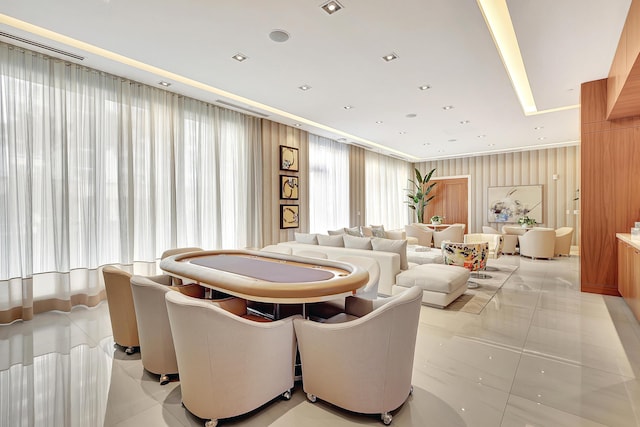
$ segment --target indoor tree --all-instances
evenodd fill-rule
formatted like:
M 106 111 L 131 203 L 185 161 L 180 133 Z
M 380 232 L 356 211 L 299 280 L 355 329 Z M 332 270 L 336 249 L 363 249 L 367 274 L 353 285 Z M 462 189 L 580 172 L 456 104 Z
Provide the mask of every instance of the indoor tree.
M 404 189 L 408 192 L 407 196 L 409 200 L 404 202 L 408 204 L 409 208 L 415 211 L 417 215 L 417 219 L 418 223 L 423 223 L 424 210 L 427 205 L 435 196 L 428 197 L 436 183 L 430 183 L 430 179 L 437 168 L 433 169 L 423 177 L 419 170 L 415 167 L 415 180 L 409 180 L 412 188 Z

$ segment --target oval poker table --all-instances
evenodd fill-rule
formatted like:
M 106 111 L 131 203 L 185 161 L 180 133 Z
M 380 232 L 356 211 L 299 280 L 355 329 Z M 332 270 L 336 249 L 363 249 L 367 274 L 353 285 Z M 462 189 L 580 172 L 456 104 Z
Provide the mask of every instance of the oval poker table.
M 344 262 L 249 250 L 214 250 L 179 254 L 168 257 L 161 261 L 160 268 L 167 273 L 188 283 L 194 282 L 206 287 L 253 301 L 279 303 L 303 303 L 324 301 L 338 297 L 352 295 L 368 281 L 368 273 L 360 267 Z

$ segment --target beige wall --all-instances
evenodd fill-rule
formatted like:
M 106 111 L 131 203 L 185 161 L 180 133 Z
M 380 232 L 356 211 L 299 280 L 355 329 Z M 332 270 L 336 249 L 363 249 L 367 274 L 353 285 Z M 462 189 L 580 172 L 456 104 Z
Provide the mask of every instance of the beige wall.
M 579 215 L 574 214 L 574 210 L 579 208 L 579 201 L 574 203 L 575 191 L 580 187 L 580 146 L 558 148 L 509 153 L 418 163 L 414 165 L 422 172 L 437 168 L 434 176 L 443 177 L 447 176 L 470 175 L 470 207 L 469 228 L 470 232 L 480 232 L 483 225 L 489 225 L 487 220 L 488 212 L 487 188 L 494 186 L 527 185 L 543 184 L 544 211 L 543 226 L 557 228 L 563 226 L 574 227 L 574 244 L 579 244 Z M 552 178 L 553 174 L 558 174 L 558 181 Z M 567 209 L 570 213 L 566 214 Z
M 308 135 L 306 131 L 267 120 L 262 120 L 263 173 L 263 192 L 262 196 L 263 206 L 263 239 L 262 246 L 290 240 L 294 240 L 294 232 L 308 232 L 309 227 L 308 196 L 309 192 L 308 153 Z M 280 201 L 280 174 L 295 175 L 299 176 L 299 201 Z M 300 208 L 300 227 L 296 229 L 280 230 L 280 205 L 298 204 Z M 299 149 L 299 160 L 300 164 L 298 172 L 280 171 L 280 144 Z

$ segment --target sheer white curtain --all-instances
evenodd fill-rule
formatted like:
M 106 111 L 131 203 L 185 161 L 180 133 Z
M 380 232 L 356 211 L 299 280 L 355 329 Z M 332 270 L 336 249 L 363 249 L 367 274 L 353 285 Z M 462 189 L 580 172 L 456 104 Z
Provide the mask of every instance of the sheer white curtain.
M 365 154 L 366 208 L 366 224 L 384 225 L 386 229 L 393 229 L 402 228 L 409 222 L 410 216 L 409 210 L 405 202 L 411 170 L 411 164 L 405 161 L 376 153 L 368 151 Z
M 0 43 L 0 323 L 29 318 L 36 312 L 54 309 L 65 310 L 76 304 L 94 305 L 105 296 L 96 268 L 106 264 L 154 263 L 164 249 L 179 246 L 201 246 L 207 248 L 258 246 L 261 239 L 261 204 L 259 199 L 261 170 L 260 120 L 133 82 Z
M 349 226 L 349 149 L 347 145 L 317 135 L 309 134 L 309 194 L 310 232 L 326 234 L 328 230 Z

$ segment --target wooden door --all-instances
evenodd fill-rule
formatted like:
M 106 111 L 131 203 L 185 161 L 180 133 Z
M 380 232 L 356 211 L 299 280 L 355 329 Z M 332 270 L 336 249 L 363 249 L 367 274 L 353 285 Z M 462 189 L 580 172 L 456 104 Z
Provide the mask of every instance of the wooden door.
M 444 223 L 449 224 L 459 223 L 466 224 L 465 233 L 469 233 L 468 224 L 468 178 L 446 178 L 434 179 L 432 178 L 431 182 L 437 182 L 431 193 L 435 197 L 425 209 L 424 222 L 429 223 L 431 216 L 436 215 L 444 216 Z

